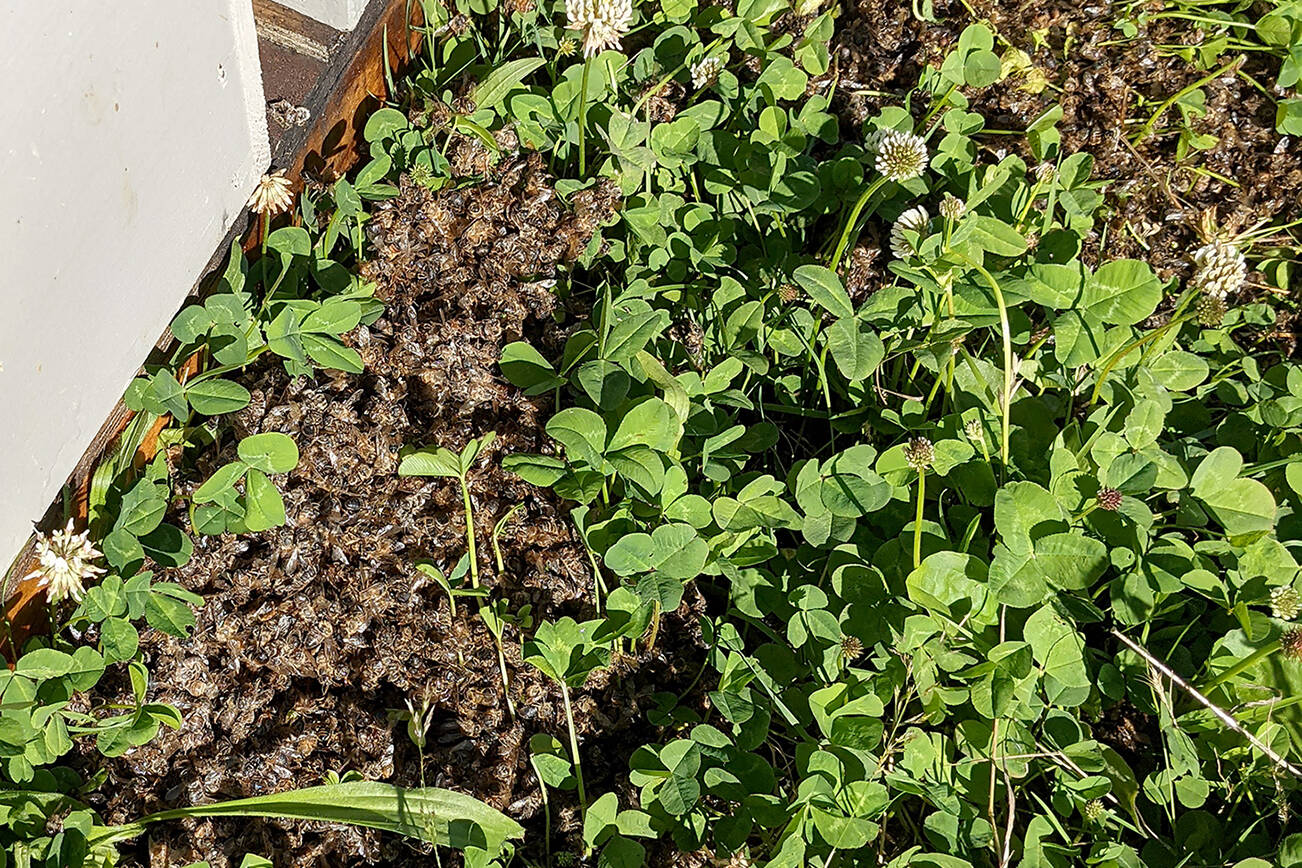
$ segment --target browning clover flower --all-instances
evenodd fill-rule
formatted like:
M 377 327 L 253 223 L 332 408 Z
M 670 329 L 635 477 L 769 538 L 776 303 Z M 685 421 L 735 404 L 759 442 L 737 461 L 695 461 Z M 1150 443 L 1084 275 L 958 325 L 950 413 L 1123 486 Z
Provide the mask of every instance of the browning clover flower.
M 95 566 L 89 562 L 104 556 L 89 541 L 87 532 L 73 534 L 73 522 L 70 518 L 65 530 L 57 530 L 50 534 L 38 534 L 36 549 L 39 567 L 25 577 L 24 581 L 36 578 L 40 587 L 45 588 L 48 602 L 52 605 L 70 597 L 79 603 L 85 591 L 84 583 L 106 573 L 103 568 Z
M 583 44 L 585 57 L 593 57 L 608 49 L 621 49 L 621 38 L 629 31 L 633 17 L 632 0 L 566 0 L 566 12 L 569 29 L 585 30 Z
M 876 145 L 877 154 L 875 164 L 877 171 L 890 180 L 897 182 L 903 182 L 919 176 L 927 169 L 928 153 L 924 139 L 910 132 L 891 130 L 883 133 Z
M 1281 651 L 1285 656 L 1295 660 L 1302 660 L 1302 629 L 1292 629 L 1284 634 L 1280 640 L 1280 645 Z
M 256 213 L 263 216 L 273 216 L 288 211 L 293 207 L 294 201 L 292 190 L 292 182 L 286 178 L 284 169 L 274 173 L 264 174 L 246 204 Z
M 703 58 L 692 65 L 691 72 L 693 88 L 699 90 L 712 86 L 717 82 L 719 74 L 723 67 L 723 62 L 721 58 L 712 56 Z
M 1302 597 L 1296 589 L 1291 586 L 1283 586 L 1272 589 L 1270 596 L 1270 606 L 1273 617 L 1283 620 L 1293 620 L 1302 608 Z
M 904 448 L 904 457 L 911 468 L 919 471 L 930 467 L 934 460 L 935 454 L 932 442 L 924 437 L 919 437 L 910 440 Z
M 966 206 L 964 202 L 951 194 L 946 193 L 939 207 L 940 214 L 946 219 L 952 222 L 958 221 L 964 214 L 966 210 Z
M 1224 241 L 1217 240 L 1200 247 L 1193 255 L 1195 272 L 1191 280 L 1192 287 L 1208 296 L 1214 296 L 1222 299 L 1242 286 L 1245 280 L 1247 271 L 1246 262 L 1242 253 L 1231 244 Z
M 1122 493 L 1118 490 L 1114 488 L 1105 486 L 1098 491 L 1097 498 L 1098 507 L 1106 511 L 1117 511 L 1121 505 L 1122 501 Z
M 907 259 L 917 251 L 913 244 L 905 235 L 905 231 L 925 235 L 930 216 L 924 206 L 917 206 L 904 212 L 897 220 L 892 227 L 889 238 L 889 244 L 892 255 L 899 259 Z

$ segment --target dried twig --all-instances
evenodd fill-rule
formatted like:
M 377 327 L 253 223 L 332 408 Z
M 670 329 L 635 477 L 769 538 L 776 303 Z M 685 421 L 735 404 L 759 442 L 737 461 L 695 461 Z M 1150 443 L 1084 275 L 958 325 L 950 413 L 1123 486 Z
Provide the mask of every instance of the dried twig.
M 1231 715 L 1213 703 L 1205 696 L 1177 674 L 1169 667 L 1120 631 L 1113 629 L 1112 633 L 1133 651 L 1141 656 L 1147 663 L 1169 679 L 1205 707 L 1224 724 L 1242 736 L 1254 747 L 1263 753 L 1278 767 L 1302 779 L 1302 770 L 1291 763 L 1250 732 Z

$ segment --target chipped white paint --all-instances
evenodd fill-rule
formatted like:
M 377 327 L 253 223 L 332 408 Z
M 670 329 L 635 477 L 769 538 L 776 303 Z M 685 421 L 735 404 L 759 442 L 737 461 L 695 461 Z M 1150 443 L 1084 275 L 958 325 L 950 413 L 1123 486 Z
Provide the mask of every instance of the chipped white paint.
M 30 534 L 31 522 L 44 512 L 183 300 L 270 160 L 252 8 L 249 0 L 138 0 L 129 4 L 106 4 L 97 0 L 0 3 L 0 115 L 6 135 L 0 141 L 0 365 L 0 573 Z
M 352 30 L 357 23 L 367 4 L 367 0 L 278 0 L 280 4 L 324 23 L 337 30 L 346 31 Z

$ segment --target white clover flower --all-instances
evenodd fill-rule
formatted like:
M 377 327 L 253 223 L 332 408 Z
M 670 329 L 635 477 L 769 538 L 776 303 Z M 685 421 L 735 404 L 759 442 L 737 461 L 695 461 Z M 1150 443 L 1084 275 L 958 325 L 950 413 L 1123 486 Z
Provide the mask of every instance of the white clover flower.
M 719 74 L 723 67 L 723 61 L 720 57 L 709 56 L 702 59 L 692 65 L 691 72 L 693 88 L 698 90 L 712 86 L 717 82 Z
M 903 182 L 919 176 L 926 170 L 928 162 L 928 152 L 925 142 L 921 137 L 909 132 L 892 130 L 884 132 L 877 143 L 875 168 L 890 181 Z
M 898 259 L 907 259 L 916 252 L 912 242 L 903 233 L 907 231 L 914 232 L 925 236 L 930 217 L 924 206 L 916 206 L 901 214 L 892 227 L 889 238 L 889 244 L 892 254 Z
M 39 579 L 38 585 L 46 589 L 47 601 L 52 605 L 69 597 L 78 602 L 83 598 L 85 581 L 94 579 L 106 572 L 90 562 L 103 556 L 89 541 L 87 532 L 73 534 L 73 522 L 70 518 L 65 530 L 57 530 L 50 534 L 38 534 L 36 550 L 39 567 L 23 579 Z
M 939 207 L 940 214 L 946 219 L 956 223 L 964 214 L 966 210 L 966 206 L 964 202 L 951 194 L 946 193 Z
M 271 174 L 264 174 L 249 199 L 247 204 L 252 210 L 260 215 L 274 215 L 288 211 L 293 207 L 294 201 L 292 190 L 292 182 L 286 178 L 284 169 Z
M 590 58 L 608 49 L 621 49 L 621 38 L 629 31 L 633 17 L 632 0 L 566 0 L 567 28 L 584 30 L 584 56 Z
M 1244 283 L 1247 271 L 1246 262 L 1241 252 L 1231 244 L 1223 241 L 1214 241 L 1199 248 L 1194 254 L 1195 272 L 1191 280 L 1191 287 L 1208 295 L 1223 299 L 1231 293 L 1238 290 Z
M 1283 586 L 1272 589 L 1270 596 L 1270 605 L 1273 617 L 1283 620 L 1293 620 L 1302 608 L 1302 597 L 1296 589 L 1291 586 Z
M 1053 163 L 1043 162 L 1036 166 L 1034 174 L 1037 181 L 1041 183 L 1048 183 L 1057 177 L 1057 168 Z

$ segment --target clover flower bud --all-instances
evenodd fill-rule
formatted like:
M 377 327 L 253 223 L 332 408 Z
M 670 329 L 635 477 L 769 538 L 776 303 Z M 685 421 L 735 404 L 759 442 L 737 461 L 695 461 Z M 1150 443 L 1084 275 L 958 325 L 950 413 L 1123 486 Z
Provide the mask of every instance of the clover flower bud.
M 864 650 L 862 641 L 856 637 L 847 635 L 843 635 L 840 644 L 840 654 L 844 661 L 850 662 L 861 656 Z
M 980 419 L 973 419 L 964 424 L 964 434 L 970 440 L 978 444 L 984 440 L 984 429 Z
M 779 288 L 778 293 L 779 298 L 783 304 L 789 304 L 793 303 L 799 299 L 801 295 L 800 289 L 796 286 L 792 284 L 784 284 Z
M 1291 586 L 1283 586 L 1272 589 L 1270 596 L 1270 606 L 1273 617 L 1283 620 L 1293 620 L 1302 608 L 1302 597 L 1296 589 Z
M 1057 170 L 1056 165 L 1046 162 L 1038 164 L 1034 172 L 1037 182 L 1043 183 L 1047 183 L 1053 180 L 1057 177 Z
M 1215 296 L 1222 299 L 1242 286 L 1245 281 L 1247 271 L 1246 262 L 1242 253 L 1232 245 L 1223 241 L 1215 241 L 1199 248 L 1193 255 L 1195 271 L 1190 283 L 1194 289 L 1208 296 Z
M 1112 487 L 1104 486 L 1098 491 L 1097 498 L 1098 507 L 1106 511 L 1115 512 L 1120 508 L 1122 501 L 1122 493 L 1118 490 Z
M 720 57 L 710 56 L 701 59 L 691 66 L 692 88 L 699 90 L 713 86 L 718 80 L 719 74 L 723 67 L 723 61 Z
M 913 244 L 905 235 L 906 231 L 925 235 L 930 218 L 926 209 L 922 206 L 917 206 L 904 212 L 897 220 L 892 227 L 889 238 L 889 244 L 892 255 L 899 259 L 906 259 L 917 252 Z
M 951 194 L 946 193 L 939 207 L 940 214 L 946 219 L 952 222 L 958 221 L 964 215 L 966 210 L 966 206 L 964 202 Z
M 930 467 L 934 461 L 935 454 L 932 442 L 924 437 L 918 437 L 910 440 L 904 447 L 904 457 L 911 468 L 919 471 Z
M 575 54 L 577 47 L 577 42 L 573 37 L 565 36 L 559 42 L 557 46 L 557 54 L 562 57 L 568 57 Z
M 925 141 L 914 133 L 890 130 L 882 134 L 876 145 L 875 169 L 888 179 L 897 182 L 903 182 L 919 176 L 926 170 L 928 162 L 928 151 Z
M 1091 799 L 1084 807 L 1083 814 L 1086 820 L 1092 823 L 1096 823 L 1100 822 L 1105 818 L 1107 811 L 1105 806 L 1101 799 Z
M 1224 297 L 1218 294 L 1208 294 L 1200 296 L 1195 307 L 1195 312 L 1199 324 L 1205 327 L 1212 328 L 1220 326 L 1229 308 Z

